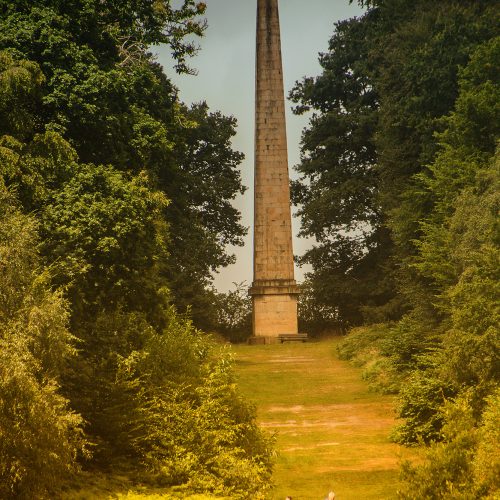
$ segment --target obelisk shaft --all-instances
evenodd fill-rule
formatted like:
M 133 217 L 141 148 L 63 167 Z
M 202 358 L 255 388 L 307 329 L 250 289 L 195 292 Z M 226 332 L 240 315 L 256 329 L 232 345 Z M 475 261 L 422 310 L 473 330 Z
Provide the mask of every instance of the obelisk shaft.
M 258 0 L 257 13 L 256 82 L 254 209 L 254 281 L 250 292 L 253 297 L 253 323 L 254 335 L 258 336 L 275 337 L 281 333 L 297 333 L 297 288 L 294 277 L 290 202 L 284 95 L 278 5 L 278 0 Z

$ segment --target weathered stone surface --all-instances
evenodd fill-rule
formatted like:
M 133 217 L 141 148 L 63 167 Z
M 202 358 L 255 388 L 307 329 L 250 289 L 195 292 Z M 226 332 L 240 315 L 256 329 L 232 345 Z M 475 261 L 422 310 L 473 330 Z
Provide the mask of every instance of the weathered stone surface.
M 253 313 L 254 327 L 256 335 L 269 336 L 277 336 L 281 333 L 295 334 L 298 332 L 297 319 L 297 295 L 281 294 L 269 294 L 267 295 L 253 295 Z
M 258 0 L 257 15 L 256 87 L 254 207 L 254 279 L 250 292 L 253 298 L 253 332 L 255 336 L 276 337 L 281 333 L 297 333 L 297 299 L 298 289 L 294 278 L 290 200 L 285 116 L 285 107 L 282 68 L 278 4 L 278 0 Z

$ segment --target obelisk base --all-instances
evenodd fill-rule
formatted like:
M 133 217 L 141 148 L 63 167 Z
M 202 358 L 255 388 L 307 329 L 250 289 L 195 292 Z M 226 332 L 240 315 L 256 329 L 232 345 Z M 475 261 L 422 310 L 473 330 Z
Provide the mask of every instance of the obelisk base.
M 252 296 L 253 306 L 253 336 L 250 340 L 250 343 L 276 343 L 280 334 L 298 334 L 297 307 L 297 300 L 299 292 L 299 288 L 294 280 L 272 280 L 268 281 L 260 280 L 254 282 L 248 293 Z

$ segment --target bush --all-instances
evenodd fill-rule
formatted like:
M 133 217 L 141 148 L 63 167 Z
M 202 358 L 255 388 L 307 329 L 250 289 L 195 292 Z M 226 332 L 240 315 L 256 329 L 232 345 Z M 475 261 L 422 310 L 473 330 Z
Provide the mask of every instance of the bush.
M 141 394 L 141 419 L 144 423 L 145 432 L 133 440 L 134 446 L 141 456 L 143 462 L 158 481 L 171 485 L 180 485 L 188 491 L 206 492 L 238 498 L 246 498 L 251 494 L 257 497 L 268 489 L 272 465 L 271 442 L 257 426 L 254 409 L 239 396 L 233 381 L 231 360 L 229 354 L 187 323 L 171 314 L 168 324 L 163 332 L 153 334 L 146 342 L 145 349 L 147 355 L 138 359 L 137 372 L 145 377 L 144 389 Z
M 321 298 L 310 279 L 306 279 L 300 286 L 300 293 L 298 297 L 298 320 L 299 330 L 307 333 L 313 337 L 317 337 L 323 334 L 344 334 L 346 331 L 346 325 L 341 322 L 339 318 L 339 311 L 338 307 L 326 304 Z
M 362 377 L 365 380 L 369 382 L 369 387 L 374 390 L 383 394 L 397 394 L 400 389 L 402 381 L 402 375 L 395 368 L 393 363 L 389 358 L 381 357 L 377 357 L 371 361 L 367 362 L 363 370 Z
M 417 370 L 411 375 L 402 388 L 400 393 L 398 413 L 400 418 L 404 419 L 404 423 L 397 428 L 394 433 L 395 440 L 404 444 L 413 444 L 421 442 L 427 443 L 434 440 L 440 440 L 442 436 L 442 429 L 444 418 L 441 409 L 446 399 L 454 394 L 453 389 L 440 379 L 427 372 L 422 372 Z
M 390 333 L 391 324 L 378 324 L 365 327 L 353 328 L 337 347 L 337 351 L 340 359 L 345 360 L 360 360 L 361 365 L 365 364 L 367 359 L 373 359 L 373 357 L 380 354 L 382 347 L 384 341 Z
M 363 368 L 363 378 L 369 382 L 370 388 L 379 392 L 386 394 L 392 394 L 397 393 L 404 378 L 404 374 L 398 372 L 392 359 L 387 356 L 387 342 L 391 340 L 394 330 L 391 324 L 378 324 L 365 327 L 354 328 L 343 340 L 337 347 L 337 351 L 340 359 L 346 360 L 350 360 L 356 365 Z
M 18 343 L 2 341 L 0 345 L 0 497 L 4 499 L 12 498 L 33 499 L 53 498 L 60 488 L 62 482 L 78 469 L 76 460 L 85 443 L 81 429 L 82 418 L 68 409 L 68 401 L 59 394 L 57 384 L 51 379 L 38 380 L 31 365 L 36 365 L 36 360 Z
M 89 423 L 88 431 L 97 444 L 96 457 L 102 464 L 125 465 L 131 470 L 140 471 L 142 481 L 176 488 L 184 492 L 208 492 L 240 498 L 251 492 L 257 497 L 268 488 L 272 466 L 271 440 L 257 427 L 254 410 L 238 394 L 232 380 L 231 359 L 225 349 L 194 328 L 189 321 L 177 315 L 173 308 L 165 306 L 162 330 L 154 329 L 141 313 L 119 310 L 99 316 L 93 326 L 89 325 L 89 334 L 80 358 L 78 371 L 71 382 L 75 404 Z
M 246 341 L 252 334 L 252 302 L 251 298 L 248 294 L 248 287 L 245 281 L 241 283 L 234 283 L 235 288 L 225 293 L 219 293 L 215 292 L 215 301 L 214 308 L 216 312 L 216 322 L 215 327 L 218 333 L 233 343 L 242 342 Z
M 404 486 L 399 493 L 400 498 L 405 499 L 435 498 L 464 500 L 472 498 L 497 499 L 500 488 L 500 462 L 498 455 L 500 404 L 499 391 L 489 398 L 487 407 L 479 427 L 470 402 L 472 391 L 466 391 L 454 400 L 448 402 L 443 406 L 442 413 L 444 424 L 442 431 L 444 442 L 434 444 L 428 449 L 426 461 L 421 465 L 415 466 L 405 463 L 403 469 Z
M 15 201 L 0 181 L 0 299 L 0 498 L 53 498 L 68 474 L 77 470 L 77 455 L 85 451 L 85 441 L 81 430 L 82 418 L 69 409 L 68 402 L 59 392 L 59 379 L 66 369 L 68 360 L 74 356 L 73 339 L 68 330 L 68 316 L 67 305 L 59 293 L 51 291 L 47 283 L 49 278 L 46 272 L 38 269 L 36 228 L 32 219 L 20 213 L 15 206 Z
M 154 412 L 144 416 L 149 432 L 135 442 L 157 483 L 173 486 L 178 485 L 181 491 L 207 492 L 232 498 L 263 498 L 270 485 L 271 465 L 270 440 L 265 438 L 255 422 L 255 411 L 239 397 L 232 383 L 228 364 L 223 360 L 212 367 L 204 384 L 195 388 L 185 387 L 172 387 L 148 400 L 149 408 L 156 408 Z
M 381 346 L 383 353 L 391 358 L 397 370 L 404 372 L 416 368 L 421 362 L 422 354 L 431 352 L 441 343 L 441 337 L 440 333 L 433 324 L 427 324 L 415 314 L 405 315 L 392 329 L 385 339 Z
M 500 492 L 500 457 L 498 450 L 500 439 L 500 389 L 497 389 L 487 400 L 487 405 L 482 417 L 482 424 L 479 429 L 478 434 L 478 444 L 472 466 L 473 466 L 474 484 L 486 494 L 490 498 L 495 498 L 495 493 Z

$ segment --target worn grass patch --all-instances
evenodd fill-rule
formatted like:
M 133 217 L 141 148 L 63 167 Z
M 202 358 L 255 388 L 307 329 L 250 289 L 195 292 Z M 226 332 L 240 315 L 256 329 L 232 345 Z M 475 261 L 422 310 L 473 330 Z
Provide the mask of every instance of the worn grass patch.
M 278 458 L 274 476 L 276 487 L 271 498 L 279 500 L 290 494 L 295 500 L 322 499 L 333 488 L 339 500 L 386 499 L 396 498 L 399 479 L 399 464 L 402 457 L 410 458 L 413 453 L 389 441 L 389 434 L 395 423 L 393 398 L 370 391 L 358 368 L 338 359 L 336 352 L 338 338 L 315 343 L 299 344 L 292 343 L 262 346 L 235 346 L 237 375 L 240 388 L 256 405 L 260 424 L 277 435 Z

